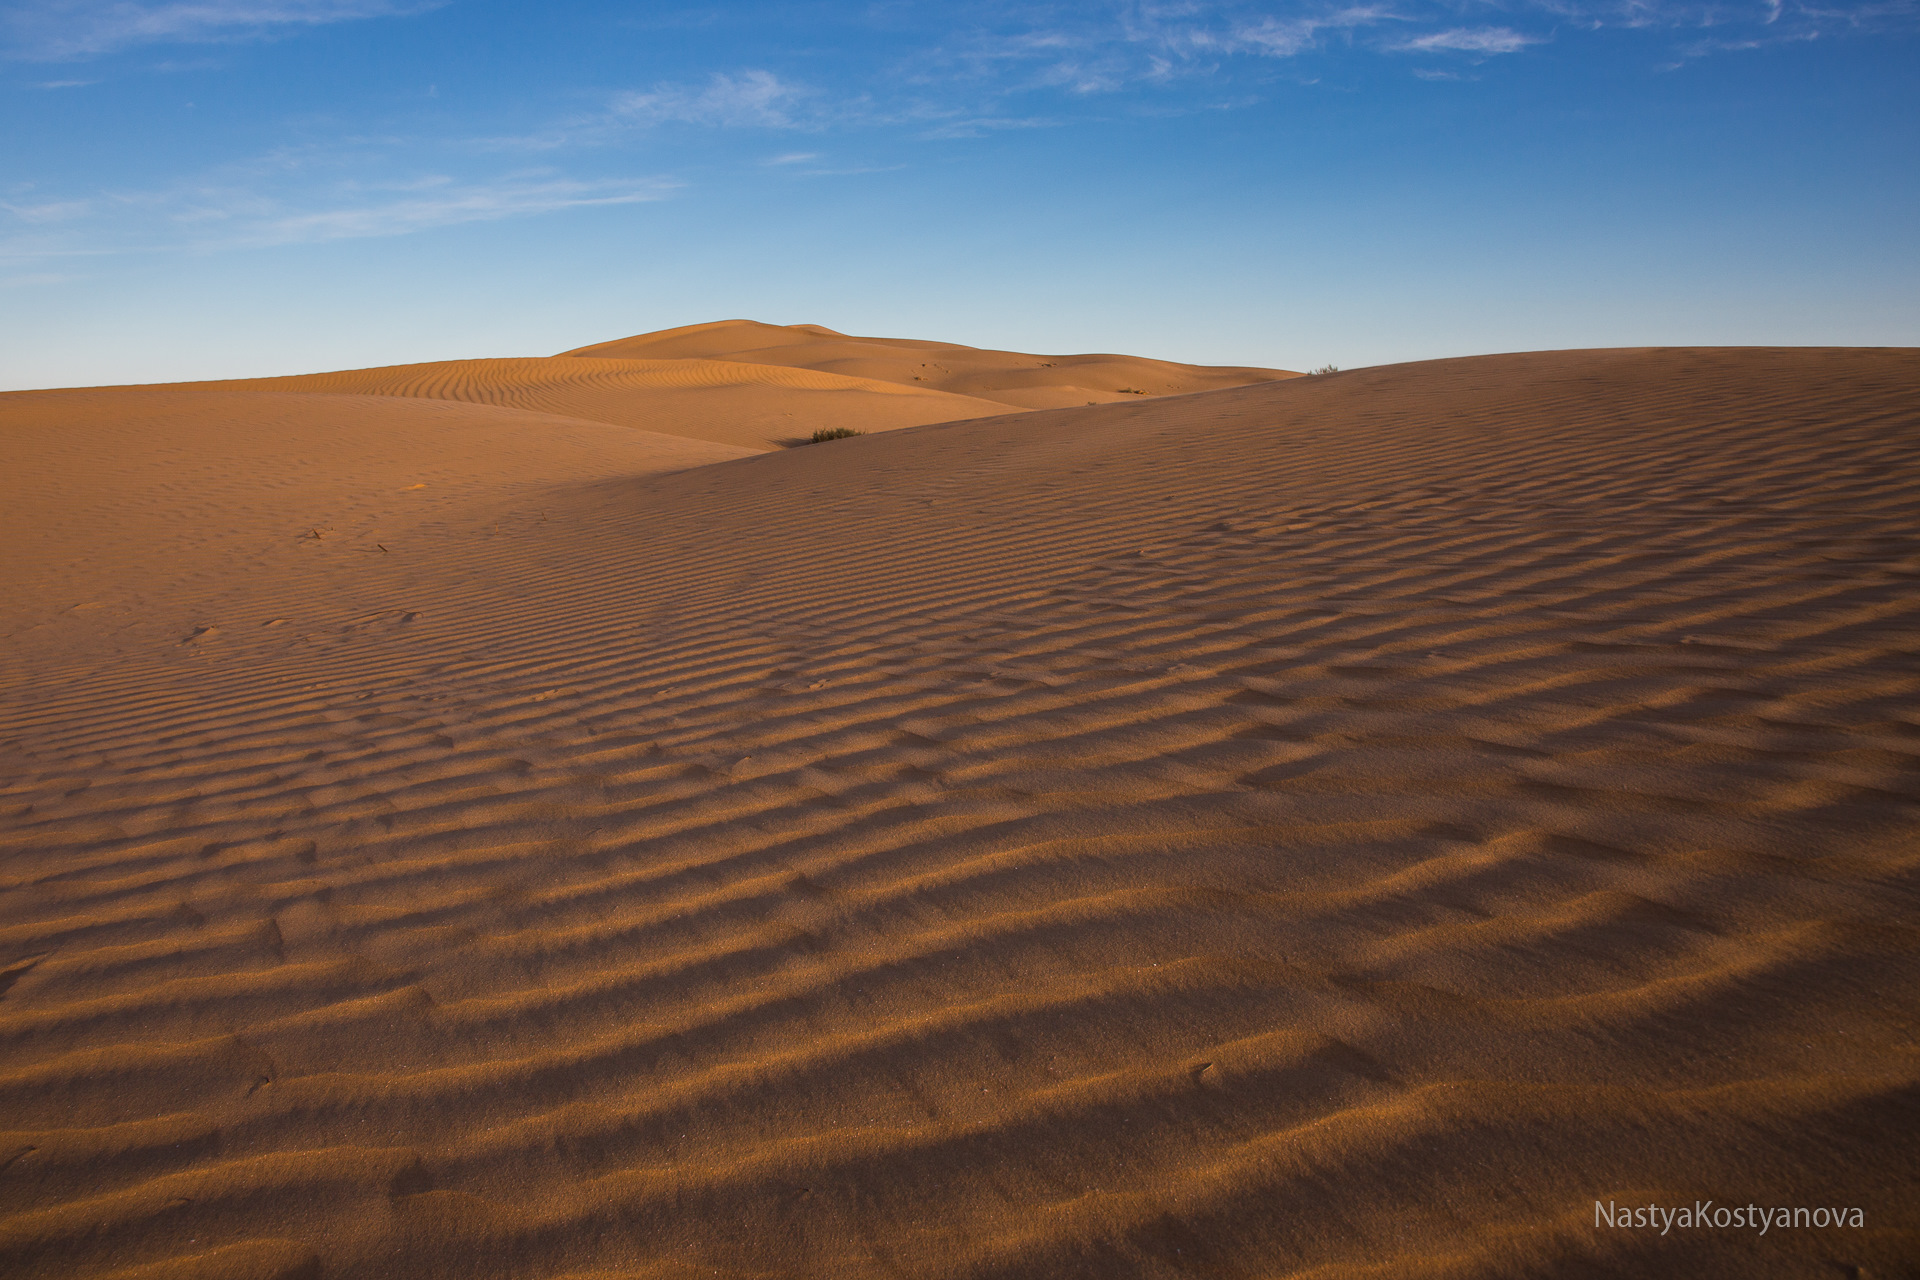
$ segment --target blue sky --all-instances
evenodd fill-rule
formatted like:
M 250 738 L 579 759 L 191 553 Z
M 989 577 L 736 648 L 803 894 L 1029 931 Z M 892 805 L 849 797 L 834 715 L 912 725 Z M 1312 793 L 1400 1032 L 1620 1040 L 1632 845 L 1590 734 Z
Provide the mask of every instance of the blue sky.
M 1499 350 L 1658 344 L 1920 344 L 1920 5 L 1914 0 L 1606 0 L 1104 3 L 509 3 L 481 0 L 0 0 L 0 388 L 259 375 L 466 356 L 541 354 L 650 329 L 734 316 L 1042 351 L 1117 350 L 1199 362 L 1342 367 Z

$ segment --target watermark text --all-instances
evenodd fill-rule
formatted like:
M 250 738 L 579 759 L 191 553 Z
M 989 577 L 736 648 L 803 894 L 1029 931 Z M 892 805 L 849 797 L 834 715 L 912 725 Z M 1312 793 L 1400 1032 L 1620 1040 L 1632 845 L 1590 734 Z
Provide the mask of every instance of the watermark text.
M 1595 1200 L 1595 1229 L 1636 1230 L 1657 1230 L 1663 1236 L 1674 1230 L 1732 1229 L 1757 1231 L 1761 1236 L 1774 1229 L 1864 1227 L 1864 1214 L 1861 1208 L 1842 1206 L 1765 1207 L 1753 1204 L 1742 1206 L 1721 1206 L 1712 1201 L 1697 1201 L 1690 1205 L 1623 1205 Z

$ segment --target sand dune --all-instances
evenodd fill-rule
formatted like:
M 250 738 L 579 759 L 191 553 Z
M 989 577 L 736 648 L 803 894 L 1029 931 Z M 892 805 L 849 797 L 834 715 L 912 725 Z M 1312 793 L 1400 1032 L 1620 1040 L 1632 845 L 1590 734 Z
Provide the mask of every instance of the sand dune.
M 470 404 L 391 390 L 458 374 L 394 371 L 298 391 L 203 388 L 0 395 L 7 542 L 0 773 L 0 1271 L 27 1277 L 1404 1277 L 1905 1275 L 1920 1252 L 1920 914 L 1920 526 L 1920 353 L 1854 350 L 1651 350 L 1488 356 L 940 424 L 765 454 L 532 409 L 570 399 Z M 1862 1206 L 1860 1230 L 1596 1231 L 1594 1201 Z M 581 359 L 588 366 L 704 360 L 697 327 L 686 352 Z
M 803 443 L 820 429 L 847 428 L 867 433 L 1045 407 L 1077 406 L 1222 388 L 1297 376 L 1282 370 L 1198 367 L 1123 356 L 1038 356 L 906 340 L 850 338 L 816 326 L 775 326 L 746 321 L 728 321 L 645 334 L 548 358 L 461 360 L 295 376 L 176 385 L 181 389 L 407 397 L 490 405 L 628 426 L 659 433 L 761 450 Z
M 301 376 L 191 385 L 204 389 L 394 396 L 483 404 L 611 423 L 666 434 L 762 450 L 803 442 L 820 428 L 847 427 L 864 432 L 1006 413 L 1010 405 L 882 381 L 762 364 L 704 359 L 542 359 L 452 361 Z
M 951 343 L 847 336 L 817 325 L 777 326 L 742 320 L 730 320 L 661 331 L 563 352 L 566 357 L 716 359 L 796 368 L 937 390 L 1021 408 L 1056 408 L 1224 388 L 1299 376 L 1288 371 L 1264 368 L 1195 366 L 1138 357 L 1100 354 L 1042 355 L 967 347 Z
M 377 395 L 301 394 L 163 387 L 0 394 L 0 437 L 6 448 L 7 495 L 0 507 L 0 540 L 9 548 L 5 591 L 0 594 L 0 673 L 30 679 L 45 645 L 71 659 L 85 653 L 104 663 L 207 627 L 226 632 L 275 622 L 294 631 L 352 597 L 383 605 L 395 588 L 390 556 L 436 538 L 467 537 L 482 510 L 526 496 L 536 508 L 553 485 L 692 467 L 749 455 L 752 450 L 581 420 L 475 405 Z M 400 578 L 435 591 L 416 571 L 408 568 Z

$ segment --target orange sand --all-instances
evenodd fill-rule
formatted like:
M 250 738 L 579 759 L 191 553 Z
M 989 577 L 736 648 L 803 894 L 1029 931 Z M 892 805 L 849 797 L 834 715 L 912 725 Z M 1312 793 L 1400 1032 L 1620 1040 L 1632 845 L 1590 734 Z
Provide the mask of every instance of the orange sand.
M 866 432 L 1002 414 L 1019 409 L 1105 403 L 1235 386 L 1300 376 L 1280 369 L 1198 367 L 1124 356 L 1043 356 L 912 341 L 850 337 L 813 325 L 782 327 L 735 320 L 662 331 L 542 359 L 452 361 L 315 375 L 187 385 L 197 389 L 294 391 L 442 399 L 533 410 L 758 449 L 801 444 L 820 428 L 847 427 Z
M 1900 1276 L 1920 1257 L 1920 662 L 1920 352 L 1887 350 L 1642 350 L 1486 356 L 1304 378 L 1099 357 L 1025 357 L 730 321 L 529 361 L 476 361 L 243 383 L 0 394 L 0 634 L 0 1275 L 28 1277 L 1093 1277 Z M 1593 1202 L 1681 1204 L 1861 1206 L 1862 1229 L 1596 1231 Z M 791 435 L 845 420 L 885 434 L 761 453 Z

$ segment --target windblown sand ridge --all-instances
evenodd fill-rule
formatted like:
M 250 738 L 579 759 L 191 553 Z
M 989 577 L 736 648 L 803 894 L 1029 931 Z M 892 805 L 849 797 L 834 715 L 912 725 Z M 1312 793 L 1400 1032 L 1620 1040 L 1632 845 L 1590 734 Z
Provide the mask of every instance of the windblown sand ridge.
M 1037 355 L 928 341 L 849 336 L 817 325 L 773 326 L 739 319 L 659 331 L 561 353 L 565 357 L 688 358 L 789 367 L 925 388 L 1027 408 L 1057 408 L 1118 401 L 1136 395 L 1184 394 L 1300 376 L 1283 370 L 1241 367 L 1205 367 L 1114 354 Z
M 0 1258 L 15 1275 L 1357 1276 L 1898 1274 L 1920 1250 L 1915 1194 L 1920 567 L 1920 357 L 1909 351 L 1603 351 L 1486 357 L 932 426 L 767 455 L 512 408 L 368 395 L 169 390 L 130 415 L 124 392 L 0 397 L 0 441 L 28 459 L 5 517 L 42 540 L 9 562 L 6 687 L 0 693 Z M 1689 1202 L 1862 1205 L 1862 1230 L 1670 1234 L 1596 1231 L 1594 1200 Z
M 1112 355 L 1048 356 L 974 349 L 953 344 L 850 337 L 816 326 L 775 326 L 746 321 L 725 321 L 641 335 L 549 358 L 466 360 L 238 381 L 176 385 L 176 389 L 376 395 L 447 400 L 521 409 L 758 449 L 803 443 L 819 428 L 847 427 L 866 432 L 1001 414 L 1024 408 L 1059 407 L 1223 388 L 1299 376 L 1283 370 L 1198 366 Z M 151 395 L 155 388 L 126 388 L 134 394 Z
M 239 382 L 230 387 L 263 391 L 339 393 L 432 399 L 491 405 L 592 420 L 757 449 L 802 442 L 822 425 L 852 425 L 865 432 L 1009 412 L 1008 405 L 888 382 L 785 367 L 712 360 L 503 359 L 459 361 Z

